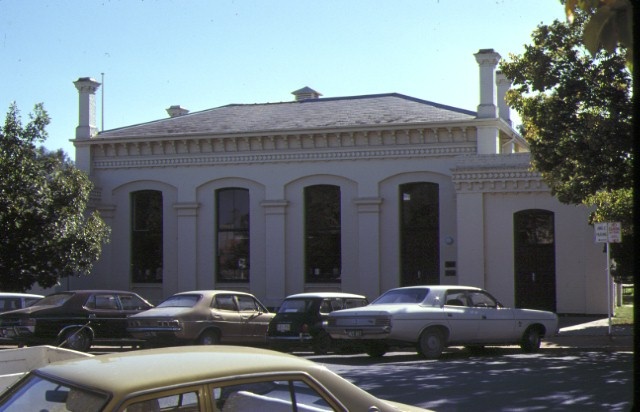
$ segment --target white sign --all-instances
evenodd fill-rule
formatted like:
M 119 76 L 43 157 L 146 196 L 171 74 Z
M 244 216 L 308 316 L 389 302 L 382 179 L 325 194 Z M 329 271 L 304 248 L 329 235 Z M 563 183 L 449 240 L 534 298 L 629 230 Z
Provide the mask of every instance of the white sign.
M 608 223 L 604 222 L 606 223 L 595 223 L 595 239 L 596 243 L 607 243 L 608 241 Z
M 609 222 L 608 227 L 608 242 L 611 243 L 620 243 L 622 240 L 621 227 L 621 223 L 619 222 Z
M 619 243 L 622 241 L 621 230 L 621 222 L 602 222 L 595 224 L 595 239 L 596 243 Z

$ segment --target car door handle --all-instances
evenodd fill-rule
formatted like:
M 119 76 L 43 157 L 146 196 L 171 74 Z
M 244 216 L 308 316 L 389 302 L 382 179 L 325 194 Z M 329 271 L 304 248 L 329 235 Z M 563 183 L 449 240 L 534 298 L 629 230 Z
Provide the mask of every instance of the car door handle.
M 488 319 L 487 318 L 486 315 L 483 315 L 482 318 L 484 320 Z

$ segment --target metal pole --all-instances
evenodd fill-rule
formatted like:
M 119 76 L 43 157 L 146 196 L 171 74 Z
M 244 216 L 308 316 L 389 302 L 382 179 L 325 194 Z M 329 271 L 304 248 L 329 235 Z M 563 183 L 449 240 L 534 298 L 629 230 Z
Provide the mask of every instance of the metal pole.
M 607 255 L 606 253 L 606 259 L 607 269 L 606 267 L 607 275 L 607 295 L 608 317 L 608 335 L 611 336 L 612 334 L 612 301 L 611 284 L 610 261 L 610 244 L 608 241 L 606 244 Z

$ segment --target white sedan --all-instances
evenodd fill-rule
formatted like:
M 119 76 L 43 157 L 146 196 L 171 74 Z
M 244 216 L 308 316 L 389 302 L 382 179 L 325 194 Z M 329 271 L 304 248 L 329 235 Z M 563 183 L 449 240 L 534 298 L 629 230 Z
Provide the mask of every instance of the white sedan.
M 539 310 L 506 308 L 487 292 L 479 288 L 454 285 L 448 285 L 403 287 L 389 290 L 365 307 L 341 310 L 330 313 L 327 330 L 334 339 L 348 340 L 358 345 L 363 345 L 366 352 L 373 357 L 383 356 L 391 346 L 414 346 L 425 358 L 438 358 L 446 346 L 462 345 L 472 349 L 492 345 L 508 345 L 519 344 L 525 352 L 536 352 L 539 348 L 543 337 L 556 335 L 558 331 L 558 318 L 555 313 Z

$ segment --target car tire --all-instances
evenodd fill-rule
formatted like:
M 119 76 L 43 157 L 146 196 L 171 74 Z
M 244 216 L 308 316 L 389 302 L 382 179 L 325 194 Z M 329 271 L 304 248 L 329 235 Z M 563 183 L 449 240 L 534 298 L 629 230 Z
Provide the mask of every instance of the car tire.
M 82 329 L 74 329 L 66 331 L 63 335 L 62 342 L 62 347 L 82 352 L 86 352 L 90 349 L 92 342 L 92 338 L 90 332 L 86 330 Z
M 434 359 L 439 357 L 442 353 L 445 347 L 445 339 L 443 334 L 440 330 L 432 328 L 433 329 L 428 329 L 422 332 L 419 338 L 418 343 L 418 352 L 423 356 L 428 359 Z
M 527 329 L 523 335 L 521 343 L 521 347 L 524 352 L 529 353 L 535 353 L 540 349 L 542 337 L 542 333 L 538 327 L 532 326 Z
M 220 343 L 220 335 L 218 331 L 210 330 L 205 330 L 199 337 L 197 341 L 198 345 L 216 345 Z
M 373 342 L 366 345 L 366 351 L 367 355 L 373 358 L 379 358 L 383 357 L 386 353 L 388 349 L 386 344 L 379 342 Z
M 320 331 L 314 338 L 312 342 L 312 347 L 314 354 L 319 355 L 325 355 L 331 350 L 333 345 L 333 341 L 330 335 L 325 331 Z

